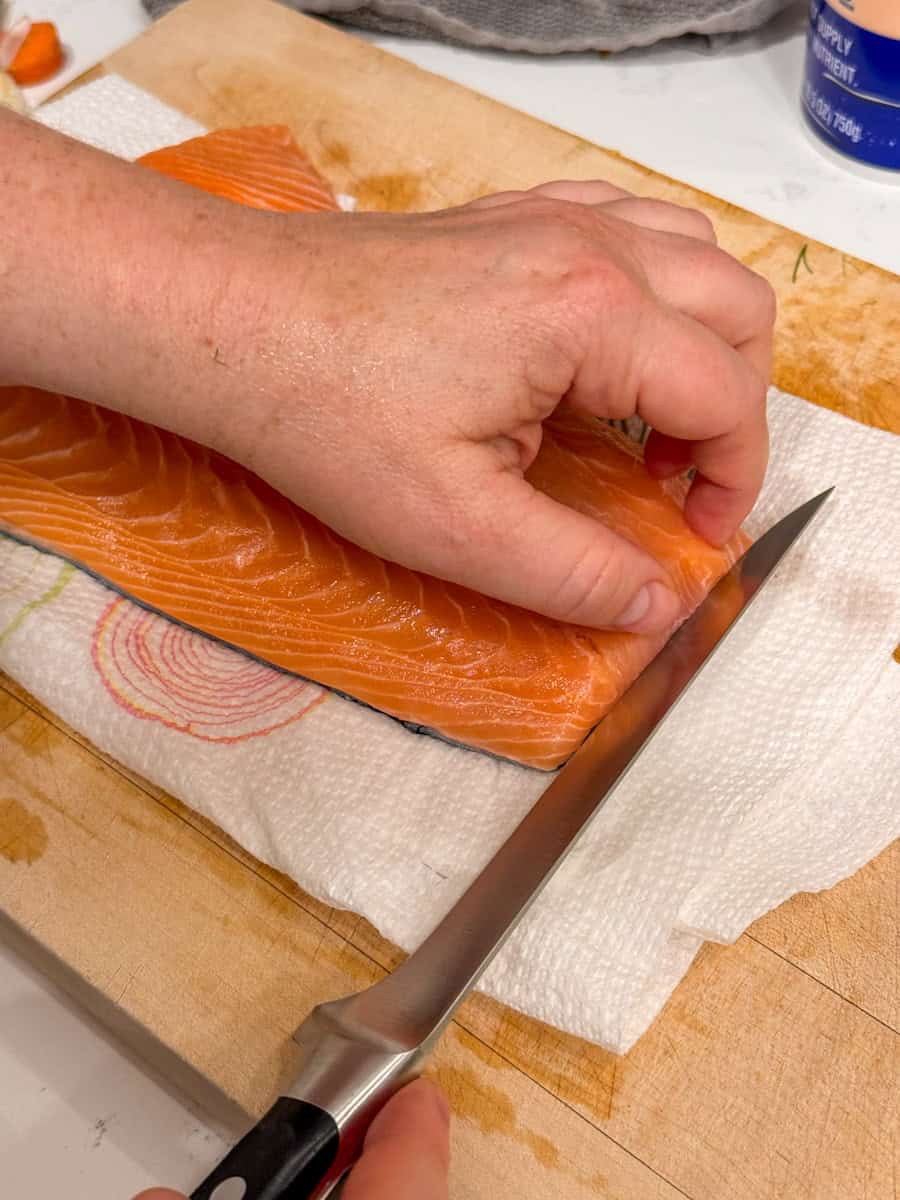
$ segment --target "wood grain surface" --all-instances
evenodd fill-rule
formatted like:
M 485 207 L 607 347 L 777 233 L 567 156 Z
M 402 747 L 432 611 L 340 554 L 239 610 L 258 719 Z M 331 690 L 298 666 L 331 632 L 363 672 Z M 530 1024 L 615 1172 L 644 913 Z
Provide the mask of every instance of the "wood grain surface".
M 476 995 L 461 1010 L 433 1063 L 455 1109 L 451 1197 L 609 1197 L 618 1200 L 890 1200 L 900 1174 L 900 847 L 896 846 L 827 894 L 799 896 L 761 920 L 732 947 L 706 947 L 656 1023 L 629 1055 L 618 1058 Z M 45 964 L 54 963 L 61 980 L 188 1088 L 259 1114 L 293 1064 L 292 1031 L 313 1004 L 367 984 L 400 959 L 362 918 L 324 906 L 257 861 L 181 803 L 114 763 L 7 679 L 0 679 L 0 910 Z M 887 274 L 389 57 L 366 44 L 261 0 L 192 0 L 111 59 L 109 67 L 211 127 L 267 121 L 287 122 L 335 187 L 357 194 L 365 208 L 426 209 L 549 178 L 602 176 L 633 190 L 700 206 L 715 220 L 722 244 L 772 280 L 780 301 L 776 379 L 780 385 L 868 422 L 900 432 L 900 282 Z

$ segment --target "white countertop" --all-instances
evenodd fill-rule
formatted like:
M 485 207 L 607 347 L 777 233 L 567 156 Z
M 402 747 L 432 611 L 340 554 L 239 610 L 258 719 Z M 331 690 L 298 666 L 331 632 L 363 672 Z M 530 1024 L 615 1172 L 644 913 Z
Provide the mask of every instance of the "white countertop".
M 694 42 L 652 48 L 609 58 L 593 55 L 540 59 L 464 50 L 433 43 L 374 36 L 374 42 L 413 62 L 801 232 L 900 273 L 900 181 L 875 182 L 836 165 L 812 141 L 800 120 L 798 96 L 802 72 L 805 3 L 760 32 L 713 52 Z M 223 1144 L 201 1119 L 131 1060 L 71 1004 L 0 945 L 0 1157 L 4 1194 L 38 1200 L 124 1200 L 153 1182 L 190 1188 L 219 1156 Z M 141 30 L 146 21 L 136 0 L 19 0 L 18 9 L 56 21 L 71 52 L 68 69 L 57 83 L 76 76 Z M 51 91 L 32 89 L 34 103 Z
M 139 1190 L 161 1182 L 188 1187 L 199 1182 L 224 1152 L 226 1146 L 205 1120 L 118 1048 L 114 1040 L 0 941 L 0 1192 L 6 1200 L 128 1200 Z
M 542 59 L 463 50 L 445 45 L 378 36 L 376 43 L 430 71 L 445 76 L 657 170 L 861 258 L 900 273 L 900 173 L 883 172 L 884 182 L 863 178 L 833 160 L 808 133 L 801 118 L 799 101 L 805 45 L 806 4 L 788 10 L 761 32 L 711 52 L 700 39 L 612 56 L 580 55 Z

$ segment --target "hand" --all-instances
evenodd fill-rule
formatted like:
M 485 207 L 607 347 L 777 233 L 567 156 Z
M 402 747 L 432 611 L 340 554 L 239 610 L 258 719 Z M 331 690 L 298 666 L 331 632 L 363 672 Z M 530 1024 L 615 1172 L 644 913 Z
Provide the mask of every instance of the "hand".
M 221 426 L 222 447 L 353 541 L 391 559 L 553 616 L 596 626 L 614 624 L 647 631 L 670 627 L 678 606 L 656 561 L 608 529 L 533 490 L 524 477 L 540 446 L 542 423 L 562 401 L 600 417 L 642 416 L 654 429 L 645 451 L 649 468 L 661 476 L 697 467 L 685 512 L 692 527 L 712 542 L 726 541 L 755 502 L 768 460 L 764 396 L 770 370 L 773 299 L 769 285 L 716 247 L 710 223 L 699 213 L 630 196 L 604 183 L 560 184 L 486 199 L 454 210 L 415 216 L 359 216 L 284 222 L 247 272 L 254 308 L 221 351 L 236 364 L 241 396 Z
M 709 221 L 697 212 L 634 197 L 603 183 L 561 183 L 425 215 L 283 215 L 245 211 L 0 114 L 0 163 L 30 162 L 27 195 L 5 199 L 6 290 L 0 293 L 0 377 L 83 396 L 193 437 L 241 461 L 342 534 L 383 556 L 557 618 L 647 632 L 670 628 L 678 608 L 659 563 L 602 525 L 532 490 L 524 475 L 539 449 L 543 422 L 562 401 L 601 417 L 640 415 L 654 428 L 646 449 L 648 467 L 661 476 L 697 467 L 685 513 L 695 530 L 713 543 L 727 539 L 755 502 L 767 463 L 765 391 L 770 369 L 774 298 L 767 283 L 716 247 Z
M 406 1087 L 388 1103 L 370 1127 L 362 1156 L 350 1174 L 343 1191 L 343 1200 L 446 1200 L 449 1157 L 449 1111 L 443 1095 L 435 1085 L 423 1079 Z M 135 1200 L 187 1200 L 182 1194 L 165 1189 L 156 1188 L 141 1193 Z

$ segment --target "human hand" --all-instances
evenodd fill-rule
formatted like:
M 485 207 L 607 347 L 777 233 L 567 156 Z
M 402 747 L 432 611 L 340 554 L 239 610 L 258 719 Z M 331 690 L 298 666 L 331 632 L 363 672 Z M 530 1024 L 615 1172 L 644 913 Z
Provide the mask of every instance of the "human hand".
M 135 168 L 0 111 L 0 187 L 4 196 L 5 289 L 0 299 L 0 379 L 81 396 L 194 438 L 242 462 L 349 539 L 393 560 L 560 619 L 651 633 L 671 628 L 679 607 L 656 560 L 596 521 L 559 504 L 529 486 L 525 473 L 539 450 L 543 422 L 562 401 L 601 417 L 642 416 L 653 428 L 644 457 L 657 476 L 697 467 L 685 510 L 690 525 L 711 542 L 725 541 L 753 505 L 767 464 L 765 389 L 769 374 L 774 303 L 768 284 L 717 248 L 707 218 L 683 208 L 634 197 L 604 183 L 560 183 L 429 214 L 279 214 L 251 211 Z M 15 163 L 29 162 L 28 188 L 17 187 Z
M 449 1159 L 449 1110 L 442 1092 L 430 1082 L 421 1078 L 400 1091 L 384 1108 L 370 1127 L 361 1158 L 350 1174 L 343 1190 L 342 1200 L 446 1200 Z M 135 1200 L 187 1200 L 182 1194 L 166 1189 L 155 1188 L 141 1193 Z
M 221 351 L 236 368 L 217 401 L 240 390 L 218 422 L 220 449 L 243 462 L 349 539 L 385 557 L 552 616 L 595 626 L 618 625 L 647 633 L 669 627 L 679 606 L 654 559 L 609 529 L 535 491 L 524 477 L 540 446 L 542 423 L 562 401 L 599 417 L 624 418 L 637 413 L 654 428 L 646 448 L 647 467 L 660 477 L 696 466 L 685 515 L 696 531 L 714 543 L 728 539 L 751 508 L 761 486 L 767 458 L 765 391 L 770 369 L 774 299 L 767 283 L 716 247 L 710 223 L 700 213 L 634 197 L 603 183 L 562 184 L 494 197 L 431 215 L 288 218 L 269 228 L 270 249 L 245 262 L 247 307 Z

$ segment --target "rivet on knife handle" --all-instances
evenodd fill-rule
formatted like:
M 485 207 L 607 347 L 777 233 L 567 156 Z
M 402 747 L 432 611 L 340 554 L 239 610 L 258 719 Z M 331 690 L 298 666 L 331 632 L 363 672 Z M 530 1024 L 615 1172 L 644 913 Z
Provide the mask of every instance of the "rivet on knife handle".
M 316 1105 L 291 1097 L 281 1097 L 191 1195 L 191 1200 L 311 1200 L 320 1189 L 336 1158 L 340 1140 L 337 1124 L 332 1116 Z

